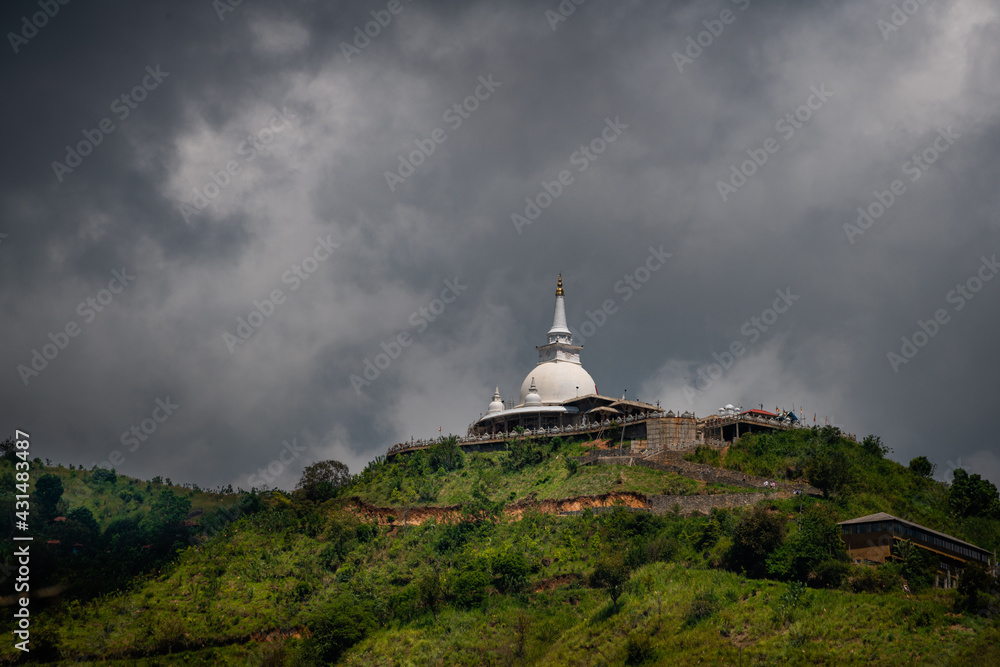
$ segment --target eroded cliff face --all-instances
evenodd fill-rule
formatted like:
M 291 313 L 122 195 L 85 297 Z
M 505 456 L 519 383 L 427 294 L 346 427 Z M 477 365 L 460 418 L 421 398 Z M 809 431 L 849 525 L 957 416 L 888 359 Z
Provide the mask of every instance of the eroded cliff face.
M 524 500 L 505 506 L 503 515 L 519 520 L 526 513 L 532 511 L 553 514 L 575 513 L 590 509 L 604 509 L 620 506 L 636 509 L 642 509 L 659 514 L 676 511 L 682 514 L 709 513 L 712 508 L 731 508 L 753 504 L 767 498 L 786 498 L 791 496 L 790 491 L 772 492 L 672 496 L 650 495 L 634 492 L 619 492 L 554 500 Z M 395 507 L 381 507 L 370 505 L 358 499 L 349 499 L 344 507 L 366 522 L 374 521 L 383 526 L 403 526 L 403 509 Z M 441 523 L 459 522 L 463 516 L 461 505 L 446 506 L 422 506 L 410 508 L 406 515 L 406 525 L 419 525 L 432 518 Z

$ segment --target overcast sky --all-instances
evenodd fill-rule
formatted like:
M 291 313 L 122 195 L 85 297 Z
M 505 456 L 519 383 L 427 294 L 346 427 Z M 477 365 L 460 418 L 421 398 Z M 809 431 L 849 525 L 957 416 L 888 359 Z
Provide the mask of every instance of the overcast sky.
M 1000 271 L 1000 10 L 992 0 L 876 1 L 555 2 L 262 2 L 71 2 L 15 1 L 3 3 L 4 142 L 0 182 L 0 430 L 30 432 L 33 455 L 67 464 L 113 463 L 125 475 L 248 488 L 270 464 L 273 486 L 293 488 L 305 464 L 335 457 L 357 472 L 394 442 L 464 431 L 486 409 L 495 387 L 515 398 L 551 322 L 556 276 L 563 273 L 569 325 L 585 338 L 582 360 L 600 390 L 706 416 L 725 404 L 787 408 L 858 435 L 879 434 L 901 462 L 926 454 L 944 479 L 958 466 L 1000 482 L 998 403 Z

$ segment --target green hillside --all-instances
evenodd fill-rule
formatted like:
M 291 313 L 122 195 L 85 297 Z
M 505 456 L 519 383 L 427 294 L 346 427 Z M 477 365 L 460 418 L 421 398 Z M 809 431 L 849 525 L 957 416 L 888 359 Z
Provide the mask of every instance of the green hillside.
M 576 458 L 590 452 L 596 445 L 592 442 L 572 443 L 557 438 L 544 443 L 522 440 L 512 442 L 508 451 L 465 455 L 456 444 L 447 439 L 429 449 L 398 457 L 391 465 L 371 467 L 355 479 L 349 490 L 350 495 L 370 504 L 384 506 L 400 505 L 403 498 L 414 497 L 421 506 L 449 506 L 471 502 L 473 490 L 480 484 L 484 493 L 492 500 L 510 503 L 527 499 L 548 500 L 617 492 L 634 492 L 652 495 L 691 495 L 738 492 L 745 492 L 746 488 L 716 484 L 706 484 L 676 474 L 639 467 L 595 466 L 576 467 Z
M 884 510 L 994 549 L 1000 529 L 992 488 L 963 478 L 951 489 L 889 459 L 878 441 L 857 444 L 828 429 L 746 437 L 729 449 L 724 459 L 703 449 L 693 456 L 738 470 L 780 478 L 801 476 L 827 491 L 828 496 L 773 499 L 739 510 L 714 510 L 710 516 L 655 515 L 623 508 L 564 516 L 528 510 L 518 521 L 502 514 L 504 504 L 532 497 L 587 494 L 595 483 L 624 486 L 639 492 L 707 492 L 706 486 L 661 471 L 610 466 L 576 468 L 570 461 L 583 445 L 562 443 L 512 443 L 508 452 L 464 454 L 446 440 L 425 453 L 389 463 L 379 460 L 341 486 L 319 480 L 292 494 L 214 496 L 123 479 L 92 481 L 93 473 L 67 474 L 64 513 L 73 513 L 72 496 L 107 514 L 118 498 L 123 516 L 105 515 L 96 537 L 106 560 L 127 532 L 112 529 L 128 518 L 144 538 L 172 536 L 161 561 L 94 596 L 87 587 L 70 588 L 45 606 L 33 607 L 31 659 L 69 664 L 479 665 L 726 664 L 746 664 L 939 664 L 1000 663 L 997 583 L 982 571 L 967 577 L 959 591 L 930 588 L 927 563 L 917 554 L 874 569 L 847 564 L 835 521 Z M 424 504 L 462 504 L 455 521 L 388 526 L 363 523 L 354 512 L 356 501 L 412 509 Z M 186 527 L 178 518 L 186 494 L 212 512 L 212 522 Z M 72 553 L 51 553 L 57 572 L 88 575 L 87 564 Z M 148 501 L 173 511 L 173 519 L 151 523 Z M 27 659 L 7 643 L 0 655 L 7 662 Z M 144 494 L 142 504 L 120 498 L 127 487 Z M 92 490 L 78 497 L 67 492 L 79 482 Z M 31 472 L 34 479 L 54 469 L 46 467 Z

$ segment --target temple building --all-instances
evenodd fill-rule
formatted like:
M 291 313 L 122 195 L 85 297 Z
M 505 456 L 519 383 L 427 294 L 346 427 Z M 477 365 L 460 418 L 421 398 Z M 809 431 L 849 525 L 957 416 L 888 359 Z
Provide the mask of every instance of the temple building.
M 574 345 L 572 333 L 567 325 L 562 279 L 560 273 L 555 294 L 555 305 L 552 325 L 547 333 L 547 344 L 536 347 L 539 362 L 526 375 L 521 385 L 517 404 L 509 407 L 502 402 L 500 390 L 496 387 L 486 413 L 469 427 L 469 435 L 478 435 L 510 432 L 517 427 L 534 430 L 560 428 L 585 424 L 595 424 L 619 418 L 636 418 L 661 412 L 659 407 L 645 403 L 601 396 L 593 378 L 584 368 L 581 361 L 582 346 Z

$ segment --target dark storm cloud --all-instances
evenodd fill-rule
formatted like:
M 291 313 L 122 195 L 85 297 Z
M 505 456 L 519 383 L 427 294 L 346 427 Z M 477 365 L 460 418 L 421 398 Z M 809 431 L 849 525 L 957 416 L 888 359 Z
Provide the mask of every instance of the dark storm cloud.
M 268 4 L 247 0 L 225 12 L 208 0 L 188 3 L 66 3 L 28 40 L 5 54 L 7 149 L 0 154 L 0 268 L 4 322 L 2 428 L 31 430 L 40 456 L 88 466 L 118 453 L 125 474 L 248 487 L 270 463 L 281 469 L 274 482 L 289 488 L 309 461 L 336 456 L 356 470 L 395 441 L 463 430 L 485 409 L 496 383 L 505 397 L 515 396 L 549 325 L 556 272 L 564 273 L 569 323 L 578 331 L 610 298 L 617 307 L 585 342 L 584 362 L 604 394 L 630 396 L 705 415 L 723 404 L 799 406 L 860 435 L 878 432 L 903 462 L 924 453 L 945 473 L 960 465 L 1000 479 L 1000 460 L 992 423 L 999 281 L 987 282 L 960 310 L 947 296 L 1000 250 L 997 219 L 997 10 L 985 0 L 906 4 L 905 22 L 889 2 L 586 2 L 557 21 L 560 3 L 438 3 L 384 2 Z M 950 316 L 926 345 L 894 369 L 889 357 L 941 308 Z M 107 120 L 115 126 L 69 173 L 52 166 Z M 897 180 L 906 188 L 860 235 L 846 229 Z M 573 180 L 519 233 L 515 222 L 564 170 Z M 20 32 L 38 3 L 16 1 L 3 9 L 4 32 Z M 636 290 L 625 283 L 660 246 L 670 257 Z M 747 351 L 709 383 L 697 380 L 737 342 Z M 397 357 L 369 384 L 351 383 L 386 348 Z M 19 370 L 49 343 L 47 367 L 23 381 Z M 778 289 L 798 296 L 788 310 L 767 323 Z M 448 284 L 459 285 L 442 313 L 427 314 Z M 136 279 L 113 295 L 108 283 L 123 267 Z M 937 158 L 913 181 L 913 157 Z M 930 148 L 947 127 L 954 138 L 945 151 Z M 180 406 L 160 422 L 157 400 Z M 615 126 L 615 141 L 594 142 Z

